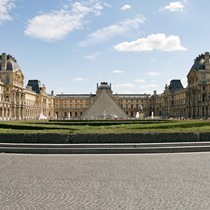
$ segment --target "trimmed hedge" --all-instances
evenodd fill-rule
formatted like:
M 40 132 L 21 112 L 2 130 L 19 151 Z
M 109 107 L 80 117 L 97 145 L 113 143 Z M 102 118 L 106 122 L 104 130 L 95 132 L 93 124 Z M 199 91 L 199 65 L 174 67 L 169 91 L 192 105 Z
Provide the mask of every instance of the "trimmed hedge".
M 113 125 L 132 124 L 156 124 L 168 122 L 168 120 L 91 120 L 93 121 L 89 120 L 49 120 L 49 122 L 44 123 L 46 124 L 63 125 L 82 125 L 99 126 L 109 126 Z M 43 123 L 42 123 L 40 124 L 45 124 Z M 170 122 L 172 122 L 171 120 Z
M 110 134 L 112 133 L 106 134 L 0 134 L 0 143 L 27 143 L 60 144 L 85 144 L 120 143 L 152 143 L 175 142 L 191 142 L 206 141 L 210 141 L 210 132 L 202 133 L 195 133 L 192 132 L 188 133 L 150 133 L 122 134 Z
M 48 129 L 52 130 L 57 129 L 66 129 L 71 130 L 73 131 L 74 129 L 68 127 L 54 126 L 47 124 L 37 124 L 33 123 L 31 124 L 15 123 L 0 123 L 0 128 L 7 129 L 25 130 L 44 130 Z

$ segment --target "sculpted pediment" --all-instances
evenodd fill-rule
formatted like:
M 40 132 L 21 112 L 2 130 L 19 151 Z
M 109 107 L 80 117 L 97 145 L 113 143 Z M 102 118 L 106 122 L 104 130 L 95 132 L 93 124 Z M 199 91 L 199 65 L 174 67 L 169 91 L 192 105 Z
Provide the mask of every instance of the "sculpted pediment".
M 16 71 L 13 75 L 13 83 L 14 85 L 23 86 L 24 82 L 24 77 L 21 71 L 20 70 Z
M 188 73 L 187 77 L 189 78 L 193 78 L 197 75 L 197 71 L 193 70 L 192 70 Z
M 197 84 L 199 79 L 199 75 L 198 71 L 192 70 L 191 70 L 187 76 L 188 80 L 188 85 L 191 85 L 189 86 Z

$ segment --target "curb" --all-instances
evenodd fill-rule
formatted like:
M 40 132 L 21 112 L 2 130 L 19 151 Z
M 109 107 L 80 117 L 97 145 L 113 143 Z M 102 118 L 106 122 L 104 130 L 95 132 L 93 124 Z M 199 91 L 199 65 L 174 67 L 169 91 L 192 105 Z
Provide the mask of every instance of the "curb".
M 0 143 L 0 153 L 14 153 L 35 154 L 134 154 L 157 153 L 174 153 L 197 152 L 210 152 L 210 143 L 206 142 L 197 142 L 181 143 L 170 143 L 148 144 L 79 144 L 53 144 L 18 144 Z

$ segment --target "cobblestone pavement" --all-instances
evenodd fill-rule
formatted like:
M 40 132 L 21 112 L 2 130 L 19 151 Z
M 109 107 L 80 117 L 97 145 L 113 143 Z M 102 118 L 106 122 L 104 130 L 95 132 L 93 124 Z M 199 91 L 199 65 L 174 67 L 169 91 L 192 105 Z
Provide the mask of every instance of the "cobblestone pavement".
M 172 154 L 118 155 L 30 155 L 0 154 L 0 209 L 7 210 L 31 210 L 35 209 L 64 210 L 81 210 L 86 209 L 91 210 L 138 209 L 148 210 L 157 209 L 175 209 L 179 210 L 184 209 L 191 210 L 196 209 L 200 210 L 205 209 L 210 209 L 210 153 L 186 153 L 184 154 Z

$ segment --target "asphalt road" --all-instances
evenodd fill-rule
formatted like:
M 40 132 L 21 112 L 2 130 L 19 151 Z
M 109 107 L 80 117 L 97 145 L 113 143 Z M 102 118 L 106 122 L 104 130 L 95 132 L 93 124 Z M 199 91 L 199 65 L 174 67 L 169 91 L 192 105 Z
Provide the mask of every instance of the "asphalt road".
M 81 210 L 86 209 L 90 210 L 137 209 L 149 210 L 154 209 L 175 209 L 180 210 L 184 209 L 191 210 L 196 209 L 200 210 L 205 209 L 210 209 L 210 153 L 149 154 L 131 155 L 40 155 L 8 154 L 0 153 L 0 209 L 8 210 L 12 209 L 19 210 L 47 209 L 52 210 L 56 209 L 63 210 Z

